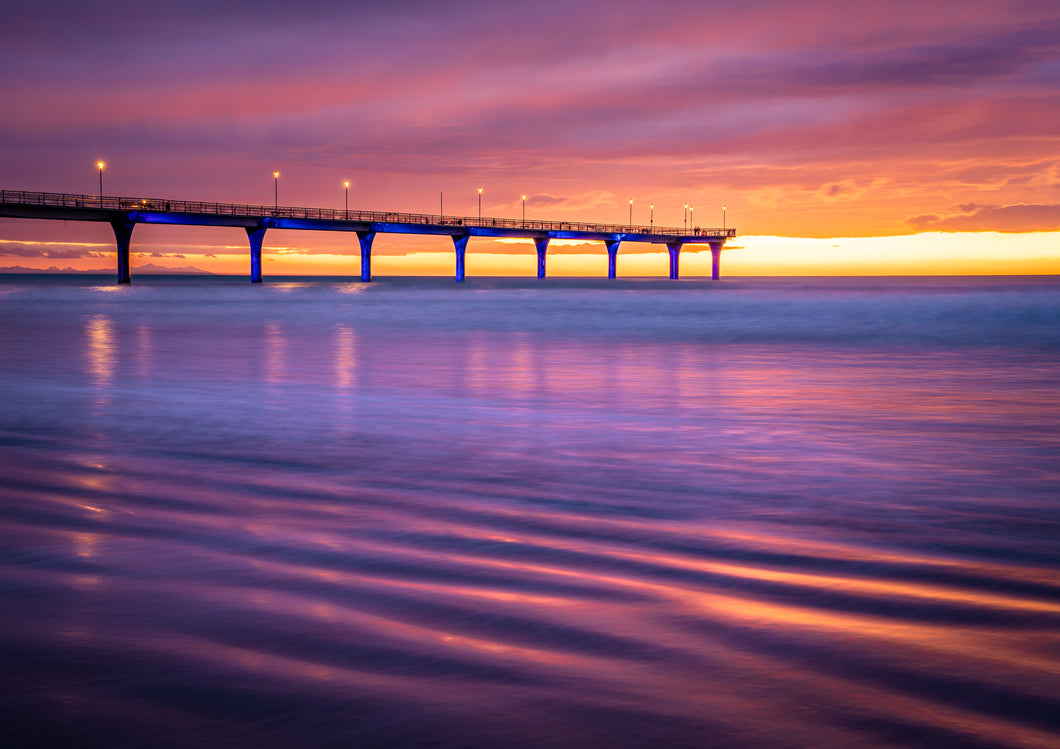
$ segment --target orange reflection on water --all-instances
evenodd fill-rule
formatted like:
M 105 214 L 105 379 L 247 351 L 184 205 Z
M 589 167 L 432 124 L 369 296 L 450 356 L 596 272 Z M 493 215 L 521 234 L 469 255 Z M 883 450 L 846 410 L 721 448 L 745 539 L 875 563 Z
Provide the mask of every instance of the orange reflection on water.
M 730 564 L 664 554 L 640 554 L 628 552 L 604 551 L 608 555 L 665 565 L 681 569 L 693 569 L 715 574 L 741 578 L 785 583 L 790 585 L 865 595 L 915 598 L 1005 609 L 1060 613 L 1060 604 L 993 594 L 979 593 L 931 584 L 894 582 L 787 571 Z M 856 556 L 849 561 L 858 561 Z
M 491 639 L 473 635 L 462 635 L 387 616 L 371 613 L 354 606 L 329 605 L 327 619 L 335 624 L 373 634 L 378 637 L 404 642 L 419 652 L 425 642 L 435 642 L 449 647 L 504 656 L 518 662 L 530 662 L 570 668 L 580 673 L 602 669 L 621 669 L 621 664 L 612 663 L 609 658 L 587 654 L 553 650 Z M 269 611 L 313 611 L 317 599 L 294 593 L 275 594 L 262 598 L 236 588 L 224 591 L 216 587 L 200 593 L 202 600 L 212 599 L 229 604 L 241 600 L 255 603 L 257 607 Z M 381 588 L 390 588 L 396 581 L 352 574 L 353 579 L 377 582 Z M 428 584 L 408 586 L 400 585 L 435 592 L 435 587 Z M 445 591 L 459 591 L 464 589 L 447 587 Z
M 97 547 L 100 542 L 100 535 L 89 533 L 74 533 L 73 537 L 76 555 L 83 558 L 91 558 L 97 555 Z
M 334 288 L 338 293 L 350 295 L 362 293 L 368 289 L 367 285 L 361 282 L 350 282 L 346 283 L 337 283 Z
M 264 339 L 264 379 L 267 384 L 276 385 L 283 383 L 286 367 L 287 341 L 280 324 L 274 321 L 270 321 L 265 324 Z
M 152 329 L 147 325 L 142 324 L 137 327 L 136 334 L 136 351 L 135 358 L 138 376 L 143 379 L 148 379 L 152 373 L 153 343 Z
M 315 682 L 324 681 L 346 689 L 368 690 L 373 694 L 435 703 L 447 697 L 444 693 L 440 694 L 435 681 L 394 673 L 382 673 L 320 664 L 316 662 L 237 645 L 188 636 L 172 635 L 163 642 L 138 643 L 144 651 L 156 650 L 178 655 L 182 661 L 204 664 L 214 669 L 227 666 L 233 666 L 253 672 L 262 678 L 280 683 L 302 680 Z M 490 698 L 489 690 L 484 688 L 478 699 Z
M 491 391 L 490 373 L 492 364 L 493 354 L 490 343 L 481 332 L 475 332 L 470 338 L 467 347 L 467 357 L 466 374 L 464 382 L 471 391 L 477 391 L 487 393 Z
M 824 607 L 814 598 L 803 605 L 779 603 L 717 589 L 707 583 L 696 587 L 659 581 L 650 577 L 595 572 L 587 568 L 514 561 L 469 554 L 433 552 L 402 546 L 401 557 L 518 572 L 527 579 L 555 577 L 583 580 L 606 589 L 634 591 L 670 601 L 680 610 L 687 609 L 726 619 L 743 626 L 765 626 L 783 631 L 791 629 L 830 630 L 858 638 L 871 637 L 958 655 L 965 660 L 989 660 L 1025 668 L 1038 668 L 1051 673 L 1060 669 L 1054 662 L 1032 663 L 1037 657 L 1022 650 L 1019 637 L 1008 643 L 999 632 L 848 612 Z M 575 550 L 601 557 L 635 559 L 659 568 L 698 569 L 718 575 L 783 583 L 790 590 L 809 588 L 826 592 L 832 590 L 890 601 L 896 597 L 1047 613 L 1060 613 L 1060 607 L 1046 602 L 940 586 L 780 571 L 664 554 L 647 554 L 623 551 L 583 541 L 576 544 L 537 535 L 504 539 L 538 547 Z M 480 586 L 455 586 L 390 579 L 387 586 L 438 593 L 446 596 L 517 603 L 534 608 L 576 608 L 585 603 L 577 599 L 493 590 Z M 372 576 L 341 576 L 344 581 L 368 582 Z M 468 538 L 492 536 L 468 527 L 466 534 Z M 389 546 L 366 543 L 363 548 L 396 551 Z
M 1016 746 L 1031 749 L 1042 749 L 1056 746 L 1053 735 L 1003 718 L 995 718 L 954 705 L 949 700 L 909 694 L 898 689 L 875 685 L 857 676 L 845 676 L 825 671 L 801 667 L 796 663 L 788 664 L 783 660 L 745 652 L 739 655 L 743 662 L 784 685 L 783 693 L 771 693 L 771 711 L 786 706 L 795 712 L 782 719 L 795 725 L 808 713 L 803 697 L 812 694 L 827 702 L 830 710 L 845 716 L 859 715 L 887 721 L 899 714 L 903 721 L 931 729 L 941 725 L 959 734 L 966 734 L 977 746 L 985 736 L 998 746 Z M 832 742 L 812 742 L 816 745 L 827 745 Z
M 87 346 L 87 356 L 90 374 L 96 387 L 102 389 L 109 387 L 114 377 L 116 358 L 113 325 L 110 319 L 105 315 L 100 314 L 94 316 L 90 319 L 86 328 Z
M 524 331 L 515 331 L 509 341 L 511 357 L 504 373 L 504 380 L 506 389 L 525 398 L 539 388 L 541 377 L 534 364 L 534 348 L 530 343 L 528 334 Z
M 669 608 L 666 601 L 702 620 L 728 620 L 742 627 L 766 627 L 781 632 L 804 629 L 815 636 L 822 630 L 836 632 L 861 643 L 868 639 L 903 647 L 898 657 L 917 669 L 918 651 L 930 660 L 957 654 L 968 669 L 987 662 L 1024 669 L 1031 664 L 1011 647 L 997 653 L 999 639 L 996 632 L 888 620 L 884 618 L 765 603 L 758 600 L 653 581 L 553 566 L 504 562 L 468 556 L 461 561 L 543 575 L 591 580 L 607 588 L 635 590 L 649 595 L 656 603 L 629 610 L 626 605 L 563 597 L 515 594 L 485 590 L 478 587 L 418 582 L 354 573 L 342 575 L 342 586 L 354 586 L 359 596 L 370 596 L 374 588 L 392 595 L 395 589 L 448 601 L 472 598 L 518 604 L 516 611 L 532 612 L 535 619 L 557 604 L 565 613 L 557 613 L 556 623 L 569 623 L 572 609 L 595 630 L 614 628 L 624 636 L 646 638 L 646 645 L 660 637 L 668 646 L 723 660 L 716 665 L 723 671 L 754 668 L 772 678 L 782 678 L 782 671 L 790 670 L 791 682 L 814 682 L 813 693 L 825 695 L 862 713 L 892 714 L 896 701 L 908 703 L 901 713 L 928 726 L 941 719 L 956 730 L 972 734 L 997 736 L 1010 729 L 1030 746 L 1046 735 L 927 698 L 913 698 L 857 679 L 786 666 L 785 661 L 745 652 L 736 653 L 720 642 L 712 649 L 702 635 L 692 637 L 653 623 L 653 617 Z M 334 622 L 393 640 L 397 638 L 419 653 L 432 641 L 470 657 L 473 653 L 526 666 L 532 664 L 575 674 L 582 679 L 617 679 L 626 693 L 611 696 L 619 701 L 631 698 L 640 687 L 655 698 L 661 685 L 628 681 L 628 660 L 569 648 L 561 643 L 539 646 L 521 642 L 501 627 L 494 637 L 483 637 L 481 632 L 462 633 L 366 612 L 355 607 L 333 606 Z M 693 698 L 682 696 L 696 668 L 690 663 L 688 674 L 663 677 L 664 682 L 672 681 L 674 705 L 685 704 L 689 710 L 716 696 L 713 691 Z M 283 611 L 305 611 L 313 602 L 295 593 L 269 597 L 268 607 Z M 309 572 L 281 564 L 269 564 L 273 574 L 305 574 Z M 791 699 L 797 709 L 799 696 L 797 691 Z
M 836 560 L 858 560 L 889 563 L 913 566 L 924 566 L 962 570 L 1011 580 L 1053 585 L 1059 584 L 1054 571 L 979 560 L 969 561 L 943 557 L 934 557 L 903 551 L 885 550 L 867 546 L 856 546 L 834 542 L 814 540 L 741 530 L 711 528 L 702 529 L 701 535 L 739 541 L 751 548 L 760 548 L 783 552 L 792 552 L 817 558 Z M 687 526 L 673 526 L 674 531 L 687 530 Z
M 347 389 L 356 384 L 355 377 L 357 364 L 356 355 L 356 337 L 352 326 L 346 323 L 337 323 L 334 327 L 334 355 L 335 385 L 341 389 Z

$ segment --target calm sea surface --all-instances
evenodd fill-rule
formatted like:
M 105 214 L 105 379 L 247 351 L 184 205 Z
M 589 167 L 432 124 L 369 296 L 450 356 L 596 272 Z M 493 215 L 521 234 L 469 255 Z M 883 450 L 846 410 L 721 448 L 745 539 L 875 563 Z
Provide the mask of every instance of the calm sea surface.
M 109 278 L 0 277 L 0 745 L 87 747 L 1060 747 L 1060 280 L 1041 279 L 725 279 L 721 281 L 384 279 L 376 283 L 145 277 L 119 288 Z

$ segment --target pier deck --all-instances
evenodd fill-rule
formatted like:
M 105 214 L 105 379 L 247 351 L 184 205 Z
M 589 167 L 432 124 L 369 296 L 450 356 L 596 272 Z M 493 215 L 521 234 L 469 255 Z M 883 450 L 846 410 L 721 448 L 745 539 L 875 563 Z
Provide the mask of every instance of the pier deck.
M 129 255 L 132 231 L 136 224 L 161 224 L 232 227 L 245 229 L 250 247 L 251 282 L 261 282 L 261 255 L 265 232 L 269 229 L 344 231 L 357 234 L 361 251 L 361 280 L 371 281 L 371 247 L 377 233 L 443 235 L 452 237 L 456 254 L 456 281 L 464 281 L 464 256 L 469 237 L 533 239 L 538 252 L 538 277 L 544 278 L 547 247 L 551 239 L 571 239 L 604 242 L 609 256 L 609 278 L 616 278 L 617 250 L 621 242 L 665 244 L 670 255 L 670 278 L 679 278 L 679 251 L 684 244 L 709 244 L 713 258 L 712 278 L 719 278 L 720 253 L 726 240 L 736 235 L 735 229 L 686 229 L 658 226 L 603 224 L 567 221 L 518 219 L 262 205 L 5 190 L 0 190 L 0 217 L 104 222 L 111 224 L 116 236 L 118 283 L 130 283 Z

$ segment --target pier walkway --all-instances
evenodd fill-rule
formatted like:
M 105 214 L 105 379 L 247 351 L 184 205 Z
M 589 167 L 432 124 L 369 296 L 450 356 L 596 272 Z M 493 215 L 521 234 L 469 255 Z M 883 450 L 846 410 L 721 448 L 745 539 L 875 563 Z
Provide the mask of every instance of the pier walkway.
M 105 222 L 111 224 L 116 238 L 118 283 L 130 283 L 130 238 L 137 223 L 234 227 L 245 229 L 249 243 L 251 283 L 262 282 L 262 247 L 267 229 L 343 231 L 356 233 L 361 251 L 361 281 L 371 281 L 371 249 L 377 233 L 444 235 L 453 239 L 456 256 L 456 281 L 463 281 L 466 246 L 471 237 L 531 239 L 538 254 L 537 277 L 545 278 L 547 246 L 552 238 L 603 242 L 608 253 L 608 278 L 616 278 L 618 249 L 621 242 L 665 244 L 670 257 L 670 279 L 679 278 L 679 254 L 685 244 L 709 245 L 712 256 L 712 278 L 719 279 L 720 255 L 726 240 L 735 236 L 735 229 L 687 229 L 637 225 L 623 225 L 408 213 L 258 205 L 4 190 L 0 190 L 0 217 Z

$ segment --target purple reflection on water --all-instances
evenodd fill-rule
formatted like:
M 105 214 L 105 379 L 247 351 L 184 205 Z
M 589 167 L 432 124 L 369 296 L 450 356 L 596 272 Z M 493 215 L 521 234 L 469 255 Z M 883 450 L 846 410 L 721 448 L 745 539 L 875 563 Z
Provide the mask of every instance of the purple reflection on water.
M 222 279 L 140 280 L 128 289 L 51 279 L 18 279 L 0 284 L 0 469 L 4 475 L 0 522 L 2 718 L 13 745 L 151 746 L 1056 746 L 1059 741 L 1058 467 L 1060 286 L 1050 280 L 618 282 L 386 281 L 372 286 L 327 282 L 251 287 Z

